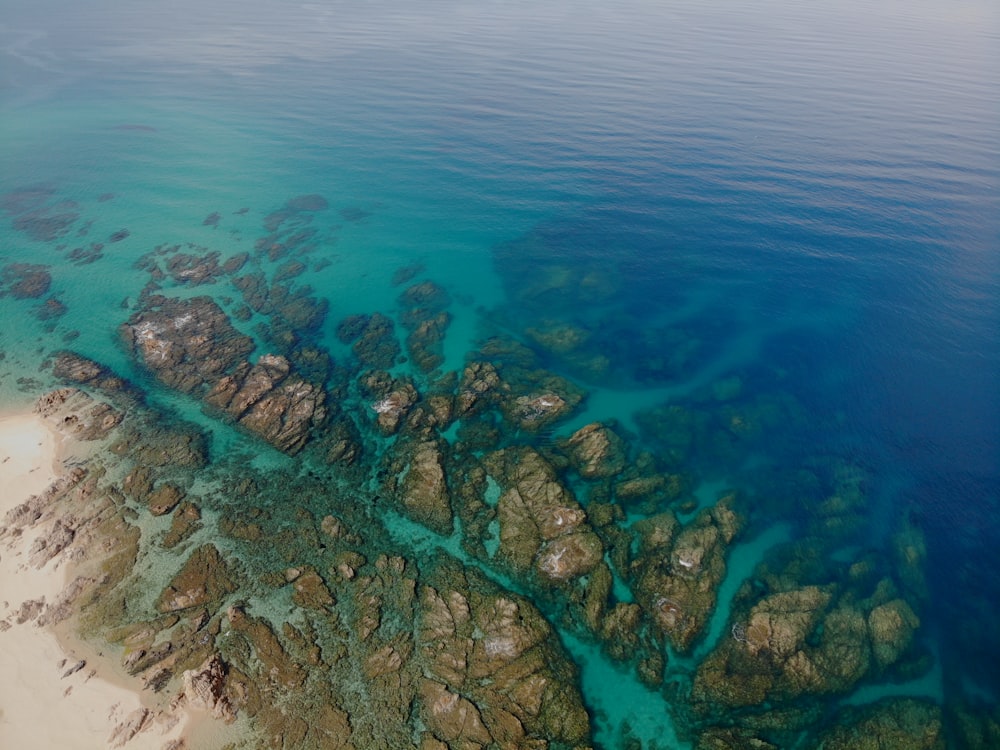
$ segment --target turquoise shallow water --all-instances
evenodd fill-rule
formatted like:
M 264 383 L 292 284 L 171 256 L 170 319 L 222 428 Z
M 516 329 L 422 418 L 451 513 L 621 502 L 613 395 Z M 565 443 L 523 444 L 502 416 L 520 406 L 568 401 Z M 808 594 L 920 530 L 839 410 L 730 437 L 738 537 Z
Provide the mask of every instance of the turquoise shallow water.
M 727 632 L 730 601 L 773 545 L 810 534 L 837 461 L 864 472 L 864 497 L 843 557 L 885 550 L 906 519 L 926 534 L 928 594 L 919 637 L 934 666 L 899 685 L 870 684 L 830 701 L 865 702 L 894 694 L 996 703 L 1000 657 L 996 641 L 1000 479 L 1000 123 L 1000 16 L 992 3 L 717 4 L 459 3 L 333 5 L 109 3 L 96 7 L 14 3 L 0 28 L 0 194 L 39 188 L 45 217 L 70 216 L 63 234 L 18 226 L 15 212 L 0 224 L 0 262 L 47 265 L 52 288 L 38 300 L 0 296 L 0 393 L 6 405 L 26 402 L 50 381 L 39 367 L 51 352 L 66 347 L 102 362 L 145 386 L 151 402 L 207 426 L 215 451 L 250 450 L 261 464 L 285 461 L 276 452 L 204 416 L 196 402 L 160 387 L 128 357 L 117 335 L 149 276 L 135 262 L 158 244 L 190 243 L 228 255 L 253 250 L 269 214 L 296 195 L 321 194 L 329 206 L 311 216 L 316 248 L 299 278 L 330 306 L 317 340 L 337 358 L 349 356 L 335 329 L 348 314 L 380 312 L 399 318 L 397 270 L 409 267 L 442 286 L 452 299 L 442 370 L 461 370 L 467 353 L 489 336 L 512 335 L 541 353 L 544 365 L 589 389 L 583 408 L 544 439 L 557 439 L 594 420 L 612 421 L 630 443 L 689 471 L 695 501 L 705 506 L 733 486 L 752 497 L 749 538 L 735 545 L 706 645 Z M 570 651 L 586 662 L 581 689 L 596 713 L 597 739 L 611 748 L 632 704 L 666 703 L 566 632 Z M 679 440 L 684 430 L 663 413 L 678 405 L 716 427 L 753 414 L 751 438 Z M 587 340 L 572 352 L 545 350 L 530 330 L 573 325 Z M 36 308 L 48 297 L 65 304 L 65 316 L 41 320 Z M 645 715 L 630 722 L 635 733 L 673 732 Z M 224 282 L 176 293 L 239 296 Z M 104 243 L 93 263 L 71 262 L 71 251 Z M 693 667 L 680 659 L 675 668 L 682 683 Z M 805 467 L 822 487 L 797 481 Z

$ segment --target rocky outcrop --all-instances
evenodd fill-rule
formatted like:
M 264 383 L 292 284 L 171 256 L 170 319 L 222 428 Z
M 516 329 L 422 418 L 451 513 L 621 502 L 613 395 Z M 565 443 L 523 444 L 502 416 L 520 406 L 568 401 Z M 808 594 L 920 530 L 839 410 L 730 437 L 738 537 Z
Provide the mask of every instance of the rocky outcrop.
M 566 450 L 574 466 L 584 479 L 596 479 L 612 477 L 624 471 L 626 458 L 624 442 L 614 431 L 599 423 L 592 423 L 576 431 L 566 442 Z
M 418 659 L 425 675 L 420 686 L 421 716 L 434 738 L 452 748 L 486 748 L 495 745 L 502 748 L 549 747 L 549 743 L 568 746 L 584 743 L 589 733 L 589 721 L 574 683 L 575 676 L 564 654 L 560 653 L 549 625 L 529 603 L 512 595 L 480 590 L 481 584 L 465 583 L 462 575 L 452 577 L 457 586 L 425 586 L 421 591 L 417 633 Z
M 727 497 L 719 501 L 713 508 L 705 510 L 690 524 L 674 536 L 676 525 L 671 516 L 657 516 L 636 525 L 641 535 L 640 547 L 642 553 L 633 564 L 638 599 L 657 627 L 679 652 L 689 651 L 707 623 L 716 604 L 716 593 L 725 575 L 725 558 L 728 547 L 740 527 L 740 520 L 732 509 L 732 497 Z
M 289 361 L 281 356 L 263 355 L 253 367 L 244 362 L 231 374 L 223 376 L 204 398 L 208 405 L 224 413 L 238 424 L 286 453 L 294 454 L 301 450 L 309 439 L 312 431 L 322 424 L 326 416 L 325 394 L 322 389 L 292 373 Z
M 447 536 L 453 532 L 453 520 L 449 492 L 446 482 L 440 445 L 434 440 L 424 440 L 406 446 L 396 452 L 395 460 L 401 469 L 391 480 L 390 496 L 398 499 L 404 512 L 410 517 L 438 533 Z
M 106 403 L 96 401 L 84 392 L 73 388 L 65 388 L 50 392 L 39 398 L 35 405 L 34 410 L 64 434 L 75 439 L 90 441 L 104 439 L 123 420 L 123 414 Z
M 188 705 L 195 710 L 208 712 L 215 718 L 230 722 L 235 720 L 237 714 L 224 693 L 226 672 L 225 664 L 218 654 L 213 654 L 196 669 L 186 670 L 182 675 L 182 694 Z
M 459 387 L 459 391 L 456 401 L 456 411 L 459 416 L 463 416 L 480 411 L 494 402 L 501 386 L 500 378 L 494 366 L 487 362 L 472 362 L 465 367 Z
M 129 381 L 117 375 L 108 368 L 101 364 L 74 352 L 66 351 L 57 352 L 53 364 L 53 375 L 63 381 L 77 385 L 83 385 L 100 391 L 110 396 L 123 393 L 133 398 L 141 400 L 141 394 Z
M 237 584 L 229 565 L 222 557 L 215 545 L 207 544 L 196 549 L 161 594 L 157 602 L 157 610 L 161 612 L 170 612 L 188 609 L 212 603 L 217 604 L 236 590 Z
M 542 582 L 553 585 L 585 575 L 602 563 L 603 545 L 586 520 L 586 514 L 569 491 L 558 482 L 554 471 L 539 453 L 529 448 L 509 448 L 487 456 L 484 461 L 487 470 L 500 486 L 502 491 L 496 508 L 500 527 L 500 544 L 495 558 L 521 576 L 532 575 Z
M 755 603 L 732 624 L 731 634 L 699 666 L 692 693 L 696 699 L 730 707 L 758 705 L 766 701 L 779 702 L 792 701 L 806 695 L 846 693 L 868 675 L 881 673 L 899 663 L 909 651 L 919 620 L 906 602 L 893 596 L 893 586 L 883 580 L 870 598 L 860 599 L 851 591 L 840 592 L 833 586 L 805 586 L 769 594 Z
M 209 407 L 286 453 L 293 454 L 299 452 L 326 418 L 325 391 L 318 385 L 293 372 L 291 363 L 283 356 L 264 354 L 252 365 L 244 359 L 255 346 L 249 338 L 237 332 L 221 309 L 207 297 L 198 297 L 188 300 L 156 299 L 154 304 L 133 316 L 122 330 L 133 350 L 163 383 L 185 392 L 202 395 Z
M 364 375 L 360 383 L 362 390 L 370 400 L 369 409 L 374 416 L 380 432 L 386 436 L 395 434 L 400 428 L 414 405 L 419 399 L 419 394 L 412 383 L 403 379 L 393 379 L 387 372 L 376 370 Z
M 210 298 L 202 296 L 188 299 L 176 299 L 159 296 L 152 299 L 148 307 L 134 314 L 121 329 L 122 336 L 130 351 L 166 385 L 186 393 L 200 393 L 210 388 L 220 379 L 241 364 L 254 348 L 253 340 L 234 329 L 224 311 Z

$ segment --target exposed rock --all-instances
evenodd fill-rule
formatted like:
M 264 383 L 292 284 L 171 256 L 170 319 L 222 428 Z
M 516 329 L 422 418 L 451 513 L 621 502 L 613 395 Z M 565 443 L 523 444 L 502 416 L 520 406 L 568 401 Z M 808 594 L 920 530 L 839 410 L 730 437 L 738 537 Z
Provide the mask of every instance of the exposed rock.
M 62 380 L 76 384 L 85 385 L 110 395 L 125 392 L 134 397 L 139 397 L 138 391 L 126 380 L 118 376 L 108 368 L 97 362 L 70 351 L 60 351 L 56 355 L 53 367 L 53 375 Z
M 421 684 L 420 695 L 423 708 L 423 718 L 429 730 L 449 747 L 474 748 L 484 748 L 492 742 L 493 738 L 484 725 L 479 711 L 472 702 L 451 691 L 444 685 L 435 681 L 426 679 Z
M 456 403 L 456 411 L 459 416 L 464 416 L 489 404 L 496 392 L 501 386 L 501 380 L 494 366 L 487 362 L 472 362 L 464 369 Z
M 418 647 L 426 678 L 421 684 L 422 715 L 436 738 L 452 747 L 487 747 L 494 743 L 501 747 L 545 747 L 547 743 L 572 745 L 583 742 L 589 733 L 589 721 L 573 682 L 573 672 L 552 637 L 551 627 L 529 603 L 509 595 L 479 591 L 478 584 L 467 594 L 459 574 L 453 578 L 459 589 L 423 587 L 421 594 L 421 608 L 418 623 Z
M 409 446 L 400 459 L 407 462 L 392 492 L 393 496 L 398 496 L 407 515 L 442 535 L 450 535 L 453 530 L 453 520 L 448 488 L 446 484 L 440 447 L 435 440 L 426 440 Z
M 726 497 L 710 510 L 703 511 L 691 524 L 674 536 L 675 521 L 671 515 L 660 515 L 636 524 L 641 536 L 642 555 L 632 564 L 638 576 L 637 597 L 656 625 L 679 652 L 688 652 L 702 632 L 715 606 L 717 590 L 726 574 L 725 557 L 728 546 L 739 528 L 739 519 L 731 510 L 732 497 Z M 664 548 L 672 540 L 669 552 Z
M 189 299 L 175 299 L 156 297 L 151 305 L 133 315 L 121 330 L 127 345 L 162 382 L 185 393 L 192 393 L 208 389 L 226 374 L 235 369 L 254 348 L 253 340 L 234 329 L 222 309 L 209 297 L 196 297 Z
M 291 365 L 283 356 L 263 355 L 254 366 L 244 363 L 231 374 L 223 377 L 205 397 L 206 403 L 223 412 L 243 427 L 263 438 L 280 450 L 292 454 L 297 453 L 309 439 L 314 428 L 318 427 L 326 417 L 325 394 L 321 388 L 291 373 Z
M 150 513 L 155 516 L 159 516 L 164 515 L 172 511 L 180 502 L 184 498 L 185 494 L 182 489 L 171 483 L 163 483 L 147 497 L 147 501 Z
M 141 707 L 136 709 L 118 723 L 107 740 L 108 744 L 114 748 L 124 747 L 128 742 L 147 727 L 152 720 L 152 715 L 148 708 Z
M 300 573 L 292 583 L 294 591 L 292 599 L 296 605 L 309 609 L 323 611 L 335 604 L 335 600 L 325 582 L 315 570 L 309 569 Z
M 529 448 L 511 448 L 486 456 L 485 467 L 503 489 L 497 505 L 497 515 L 500 526 L 500 544 L 496 557 L 522 576 L 533 570 L 541 580 L 554 583 L 580 577 L 590 572 L 603 558 L 603 546 L 586 522 L 586 514 L 573 497 L 557 480 L 553 469 L 537 452 Z
M 610 429 L 599 423 L 592 423 L 576 431 L 566 443 L 570 457 L 581 476 L 587 479 L 606 478 L 619 474 L 625 468 L 625 447 L 620 437 Z
M 105 403 L 96 401 L 84 392 L 73 388 L 65 388 L 50 392 L 39 398 L 34 407 L 35 412 L 59 429 L 62 433 L 80 440 L 99 440 L 107 437 L 110 432 L 122 422 L 123 414 Z
M 362 382 L 362 388 L 373 398 L 369 408 L 374 412 L 379 429 L 385 435 L 395 434 L 415 403 L 419 400 L 419 395 L 412 383 L 401 380 L 394 380 L 385 372 L 375 371 L 366 375 Z
M 213 654 L 196 669 L 185 671 L 182 676 L 182 691 L 188 705 L 197 710 L 209 712 L 216 718 L 232 723 L 236 717 L 235 710 L 224 693 L 226 670 L 224 663 L 218 654 Z
M 117 455 L 128 454 L 137 465 L 157 468 L 163 467 L 182 468 L 201 468 L 206 465 L 208 456 L 205 435 L 197 426 L 191 423 L 165 423 L 161 418 L 154 423 L 142 423 L 138 424 L 126 422 L 122 427 L 125 433 L 124 438 L 111 446 L 110 450 Z
M 241 607 L 230 607 L 227 613 L 232 631 L 245 637 L 253 649 L 260 664 L 262 677 L 276 687 L 295 688 L 301 685 L 306 677 L 304 670 L 292 659 L 268 624 L 264 620 L 249 616 Z

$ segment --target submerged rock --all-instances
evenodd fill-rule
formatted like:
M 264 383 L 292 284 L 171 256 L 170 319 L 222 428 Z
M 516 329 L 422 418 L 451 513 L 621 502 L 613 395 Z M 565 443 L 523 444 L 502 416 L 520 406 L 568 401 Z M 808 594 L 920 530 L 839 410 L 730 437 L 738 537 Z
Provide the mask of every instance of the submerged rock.
M 4 266 L 0 271 L 0 295 L 8 293 L 16 299 L 26 299 L 39 298 L 48 292 L 51 284 L 51 277 L 47 266 L 36 264 L 15 263 Z
M 230 568 L 214 545 L 206 544 L 196 549 L 161 594 L 156 605 L 159 612 L 169 612 L 188 609 L 210 603 L 217 604 L 236 590 L 237 584 Z
M 926 701 L 905 698 L 885 699 L 875 705 L 843 710 L 838 718 L 839 725 L 821 734 L 818 746 L 826 750 L 880 750 L 888 748 L 895 750 L 943 750 L 947 747 L 940 708 Z
M 345 343 L 352 343 L 352 350 L 363 366 L 384 370 L 391 369 L 402 351 L 394 333 L 394 324 L 391 319 L 379 312 L 372 315 L 355 315 L 343 320 L 338 328 L 338 337 Z

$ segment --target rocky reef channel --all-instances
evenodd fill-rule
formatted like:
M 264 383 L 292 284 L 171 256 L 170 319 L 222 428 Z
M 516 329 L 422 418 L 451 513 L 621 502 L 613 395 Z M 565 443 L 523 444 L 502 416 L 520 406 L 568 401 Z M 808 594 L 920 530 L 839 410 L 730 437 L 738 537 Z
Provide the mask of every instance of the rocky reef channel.
M 712 353 L 676 330 L 674 355 L 639 373 L 623 371 L 625 341 L 599 335 L 601 316 L 613 317 L 618 281 L 595 261 L 532 268 L 533 285 L 509 286 L 513 313 L 483 311 L 482 336 L 459 370 L 445 370 L 443 353 L 457 295 L 415 269 L 400 269 L 397 308 L 348 312 L 329 321 L 336 304 L 306 284 L 317 246 L 310 222 L 329 205 L 321 196 L 300 196 L 267 216 L 254 251 L 229 256 L 203 248 L 163 244 L 138 259 L 147 281 L 122 312 L 118 334 L 125 372 L 66 347 L 49 353 L 38 383 L 57 385 L 37 406 L 105 447 L 61 484 L 2 519 L 4 535 L 43 521 L 57 524 L 69 554 L 88 561 L 61 601 L 38 615 L 44 620 L 74 616 L 83 635 L 112 653 L 148 689 L 225 722 L 247 723 L 241 747 L 454 750 L 609 748 L 945 748 L 947 736 L 970 742 L 1000 732 L 997 714 L 892 691 L 932 673 L 935 661 L 922 636 L 924 545 L 919 527 L 903 516 L 882 546 L 851 547 L 866 515 L 866 470 L 834 453 L 811 454 L 802 436 L 818 428 L 808 410 L 762 370 L 732 371 L 622 421 L 587 419 L 588 387 L 610 388 L 630 377 L 670 379 L 682 385 Z M 3 278 L 11 293 L 33 299 L 48 292 L 43 269 L 11 268 Z M 222 450 L 212 436 L 220 424 L 242 436 L 241 450 Z M 35 206 L 30 231 L 65 229 Z M 851 694 L 887 685 L 877 701 L 851 705 Z M 795 464 L 764 459 L 768 451 L 794 451 Z M 516 247 L 504 246 L 497 259 L 523 258 Z M 181 415 L 164 403 L 186 404 Z

